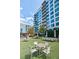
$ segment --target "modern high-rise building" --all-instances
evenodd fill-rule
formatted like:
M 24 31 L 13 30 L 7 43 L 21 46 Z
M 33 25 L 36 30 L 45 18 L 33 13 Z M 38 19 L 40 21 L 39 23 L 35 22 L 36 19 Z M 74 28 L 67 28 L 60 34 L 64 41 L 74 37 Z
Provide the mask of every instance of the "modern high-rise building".
M 42 13 L 41 6 L 36 13 L 34 15 L 34 27 L 35 33 L 38 33 L 40 26 L 42 23 Z
M 46 27 L 46 13 L 47 15 L 46 10 L 46 2 L 45 0 L 42 4 L 42 26 L 43 24 L 45 29 Z
M 39 14 L 37 14 L 41 12 L 38 10 L 38 11 L 34 16 L 35 21 L 35 25 L 38 26 L 39 22 L 39 18 L 42 19 L 42 23 L 41 21 L 42 25 L 44 25 L 44 28 L 47 30 L 51 29 L 54 30 L 55 28 L 59 28 L 59 0 L 44 0 L 42 4 L 41 3 L 41 7 L 40 10 L 41 8 L 42 17 L 38 17 Z M 38 31 L 38 27 L 34 29 L 36 30 L 37 31 Z
M 42 22 L 45 26 L 45 27 L 47 30 L 57 28 L 59 27 L 59 0 L 44 0 L 44 2 L 42 4 Z

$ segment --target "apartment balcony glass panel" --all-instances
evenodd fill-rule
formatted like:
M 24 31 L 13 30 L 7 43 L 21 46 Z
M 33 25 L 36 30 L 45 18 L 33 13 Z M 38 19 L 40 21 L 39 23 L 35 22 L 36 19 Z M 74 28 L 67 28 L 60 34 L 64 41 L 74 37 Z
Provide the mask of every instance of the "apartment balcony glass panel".
M 46 11 L 49 10 L 49 7 L 46 7 L 45 11 L 46 9 Z
M 53 0 L 51 0 L 50 3 L 50 4 L 53 3 Z
M 59 17 L 55 18 L 57 20 L 55 21 L 59 21 Z
M 54 3 L 60 2 L 58 1 L 60 0 L 55 0 L 55 2 Z
M 52 24 L 54 21 L 54 19 L 52 19 L 51 22 Z
M 54 17 L 54 15 L 52 15 L 51 18 L 52 20 Z
M 59 7 L 55 9 L 55 12 L 59 11 Z
M 54 27 L 54 24 L 51 24 L 51 27 Z
M 46 4 L 46 8 L 50 5 Z
M 59 12 L 58 11 L 55 15 L 55 17 L 59 16 Z
M 55 9 L 58 5 L 59 7 L 59 3 L 58 2 L 55 6 Z
M 53 7 L 53 3 L 52 5 L 51 3 L 50 8 Z
M 59 26 L 59 22 L 58 23 L 57 21 L 56 26 Z
M 49 17 L 49 13 L 48 15 L 45 17 Z
M 46 18 L 47 22 L 49 19 L 50 18 Z
M 47 6 L 46 11 L 49 11 L 49 7 L 48 8 Z
M 49 12 L 50 11 L 45 12 L 48 14 Z
M 48 1 L 45 3 L 48 4 Z
M 46 23 L 49 24 L 49 22 Z
M 49 14 L 52 15 L 53 15 L 54 12 L 53 11 Z
M 51 12 L 53 10 L 53 6 L 50 10 Z

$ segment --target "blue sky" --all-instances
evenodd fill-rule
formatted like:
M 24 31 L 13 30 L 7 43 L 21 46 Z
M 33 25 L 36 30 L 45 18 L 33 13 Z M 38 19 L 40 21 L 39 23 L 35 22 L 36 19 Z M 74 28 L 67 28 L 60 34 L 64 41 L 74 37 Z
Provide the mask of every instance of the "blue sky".
M 20 18 L 24 18 L 28 24 L 31 23 L 32 25 L 33 21 L 33 15 L 37 10 L 38 8 L 39 10 L 39 6 L 40 7 L 43 0 L 20 0 Z

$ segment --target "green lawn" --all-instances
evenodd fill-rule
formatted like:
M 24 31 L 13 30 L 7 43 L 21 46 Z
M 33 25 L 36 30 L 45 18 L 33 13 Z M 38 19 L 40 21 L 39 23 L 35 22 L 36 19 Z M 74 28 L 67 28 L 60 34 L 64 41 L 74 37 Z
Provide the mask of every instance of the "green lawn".
M 20 44 L 20 59 L 29 59 L 27 58 L 26 58 L 26 54 L 30 53 L 29 52 L 28 46 L 29 47 L 31 47 L 35 45 L 33 44 L 35 41 L 40 42 L 46 42 L 40 39 L 30 39 L 29 41 L 25 42 L 21 41 Z M 49 42 L 49 46 L 51 47 L 51 52 L 49 57 L 47 58 L 50 59 L 59 59 L 59 42 Z M 33 57 L 33 59 L 40 59 L 42 58 Z M 43 57 L 42 59 L 44 59 Z

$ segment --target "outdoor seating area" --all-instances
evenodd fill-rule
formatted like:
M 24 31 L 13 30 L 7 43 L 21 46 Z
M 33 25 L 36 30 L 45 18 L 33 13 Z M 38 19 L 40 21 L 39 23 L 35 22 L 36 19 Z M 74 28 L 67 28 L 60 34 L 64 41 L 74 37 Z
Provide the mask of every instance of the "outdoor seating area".
M 40 43 L 34 42 L 35 46 L 32 50 L 31 48 L 31 53 L 33 54 L 35 52 L 39 53 L 37 54 L 39 55 L 43 53 L 47 54 L 50 53 L 50 46 L 49 48 L 48 43 Z
M 21 51 L 21 55 L 20 59 L 58 59 L 59 57 L 58 52 L 59 54 L 58 50 L 59 52 L 59 42 L 49 42 L 48 40 L 48 42 L 41 39 L 34 39 L 32 38 L 26 42 L 21 41 L 21 48 L 19 49 L 21 49 L 20 53 Z

